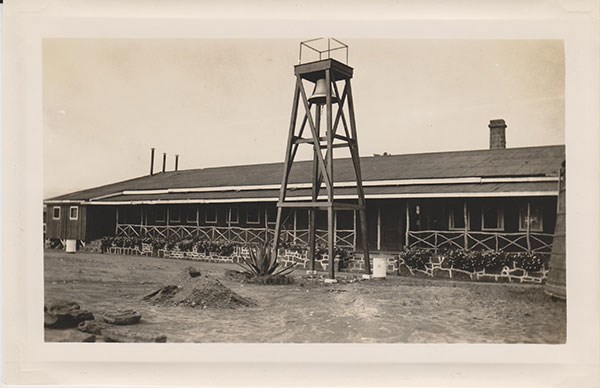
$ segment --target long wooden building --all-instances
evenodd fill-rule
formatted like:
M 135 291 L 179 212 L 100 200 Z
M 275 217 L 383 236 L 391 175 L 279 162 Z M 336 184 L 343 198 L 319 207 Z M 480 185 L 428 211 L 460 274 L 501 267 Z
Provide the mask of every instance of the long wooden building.
M 436 249 L 444 247 L 487 248 L 511 251 L 550 252 L 556 216 L 559 168 L 565 157 L 564 145 L 518 148 L 497 148 L 481 150 L 362 157 L 361 164 L 367 205 L 368 237 L 370 249 L 377 251 L 397 251 L 407 246 L 417 246 Z M 282 170 L 282 163 L 273 163 L 162 172 L 68 194 L 46 200 L 46 238 L 79 240 L 87 242 L 106 236 L 200 236 L 209 239 L 243 243 L 259 242 L 272 239 Z M 353 210 L 339 210 L 335 218 L 335 241 L 338 246 L 355 250 L 360 239 L 357 217 Z M 282 240 L 293 245 L 306 243 L 308 224 L 307 209 L 285 209 Z M 352 202 L 356 200 L 351 159 L 335 159 L 335 197 Z M 311 197 L 311 162 L 296 162 L 291 173 L 289 197 L 300 201 Z M 327 242 L 326 213 L 317 219 L 317 242 Z

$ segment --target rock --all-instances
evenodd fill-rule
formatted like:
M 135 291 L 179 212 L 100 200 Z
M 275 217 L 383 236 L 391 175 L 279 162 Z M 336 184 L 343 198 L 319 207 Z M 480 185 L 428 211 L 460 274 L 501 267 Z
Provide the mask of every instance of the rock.
M 69 328 L 76 327 L 80 322 L 88 320 L 93 320 L 94 318 L 93 314 L 89 311 L 85 310 L 81 310 L 79 305 L 75 302 L 65 301 L 59 301 L 44 307 L 45 316 L 44 323 L 45 327 L 60 328 Z
M 74 329 L 63 330 L 57 331 L 52 335 L 51 339 L 46 338 L 46 342 L 68 342 L 72 343 L 91 342 L 96 342 L 97 338 L 96 335 L 80 332 Z
M 126 332 L 116 330 L 112 328 L 107 328 L 102 331 L 102 334 L 106 342 L 121 342 L 119 343 L 127 342 L 166 343 L 168 338 L 164 335 L 155 336 L 144 334 L 137 334 Z
M 201 276 L 201 272 L 197 269 L 192 267 L 187 267 L 186 270 L 187 273 L 193 278 Z
M 131 310 L 117 310 L 119 311 L 105 313 L 102 317 L 103 321 L 110 324 L 121 325 L 128 325 L 135 324 L 139 322 L 141 318 L 141 314 L 135 311 Z
M 102 322 L 99 322 L 95 320 L 85 320 L 87 321 L 80 322 L 77 327 L 80 331 L 88 333 L 97 335 L 101 335 L 102 334 L 102 330 L 108 327 L 108 325 Z
M 510 271 L 510 276 L 520 277 L 525 275 L 525 271 L 522 269 L 515 269 Z

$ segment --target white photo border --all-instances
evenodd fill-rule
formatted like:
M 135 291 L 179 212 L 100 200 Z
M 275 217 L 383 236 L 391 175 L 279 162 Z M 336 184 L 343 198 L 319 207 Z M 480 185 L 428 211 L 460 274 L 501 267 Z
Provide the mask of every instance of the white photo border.
M 598 143 L 598 2 L 531 1 L 519 3 L 497 1 L 476 3 L 463 1 L 405 3 L 333 1 L 319 5 L 262 1 L 220 3 L 183 1 L 161 2 L 146 0 L 131 2 L 24 0 L 6 2 L 4 10 L 4 135 L 3 141 L 4 211 L 4 282 L 3 361 L 4 381 L 9 384 L 142 385 L 148 386 L 205 385 L 466 386 L 539 386 L 580 384 L 591 387 L 598 383 L 599 271 Z M 330 35 L 345 37 L 410 39 L 560 39 L 565 41 L 566 83 L 567 227 L 568 268 L 567 343 L 563 345 L 478 345 L 388 344 L 380 345 L 276 344 L 63 344 L 43 342 L 43 252 L 39 237 L 42 233 L 43 168 L 42 81 L 41 46 L 44 38 L 266 38 L 298 38 Z

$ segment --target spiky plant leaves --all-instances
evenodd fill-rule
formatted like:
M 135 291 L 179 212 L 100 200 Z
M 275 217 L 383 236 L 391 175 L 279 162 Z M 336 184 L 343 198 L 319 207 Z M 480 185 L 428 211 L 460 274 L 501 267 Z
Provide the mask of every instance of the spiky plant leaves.
M 256 247 L 257 248 L 248 247 L 249 255 L 247 258 L 243 258 L 241 262 L 237 264 L 244 269 L 244 272 L 253 277 L 261 277 L 284 276 L 290 274 L 296 264 L 296 263 L 283 268 L 282 269 L 275 256 L 269 248 L 268 244 Z

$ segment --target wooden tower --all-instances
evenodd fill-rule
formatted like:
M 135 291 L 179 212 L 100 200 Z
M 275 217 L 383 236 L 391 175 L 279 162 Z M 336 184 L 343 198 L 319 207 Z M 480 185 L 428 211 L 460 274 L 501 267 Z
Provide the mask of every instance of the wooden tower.
M 310 44 L 316 40 L 307 41 L 300 43 L 300 64 L 295 66 L 295 74 L 296 78 L 288 139 L 286 149 L 282 181 L 280 190 L 273 247 L 275 256 L 279 247 L 283 208 L 309 208 L 309 219 L 308 254 L 313 274 L 315 269 L 316 241 L 316 216 L 318 210 L 327 210 L 328 239 L 329 279 L 335 279 L 334 265 L 335 247 L 334 217 L 336 209 L 351 209 L 359 212 L 361 238 L 366 274 L 371 273 L 367 236 L 366 209 L 362 180 L 351 83 L 353 68 L 330 57 L 333 50 L 346 49 L 346 63 L 348 46 L 334 39 L 326 39 L 327 49 L 321 51 Z M 287 195 L 289 177 L 297 151 L 300 145 L 307 145 L 313 147 L 312 180 L 312 196 L 310 201 L 288 200 Z M 335 199 L 334 164 L 334 149 L 343 147 L 349 149 L 355 174 L 357 195 L 357 203 L 340 202 Z M 303 46 L 318 53 L 319 60 L 302 64 L 302 50 Z M 308 98 L 304 84 L 314 85 L 313 94 Z M 298 125 L 299 107 L 303 107 L 302 122 Z M 341 92 L 338 84 L 344 85 Z M 323 185 L 325 193 L 321 193 Z M 336 45 L 333 49 L 332 42 Z

